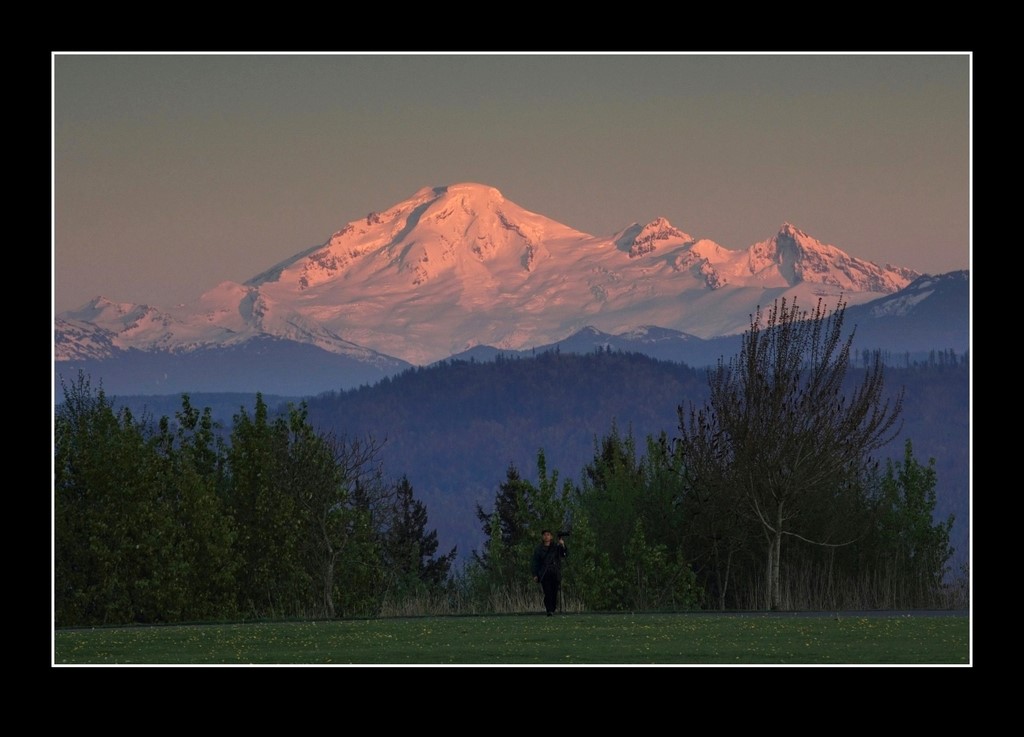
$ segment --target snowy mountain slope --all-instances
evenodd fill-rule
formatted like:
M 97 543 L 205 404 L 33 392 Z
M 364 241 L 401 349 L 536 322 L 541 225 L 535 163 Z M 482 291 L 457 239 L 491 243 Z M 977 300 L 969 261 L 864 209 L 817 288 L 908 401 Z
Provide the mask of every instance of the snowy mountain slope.
M 892 365 L 903 366 L 909 362 L 926 362 L 934 351 L 951 350 L 958 355 L 968 351 L 970 343 L 970 305 L 969 272 L 961 271 L 935 276 L 921 276 L 902 290 L 847 309 L 844 315 L 844 334 L 853 334 L 853 353 L 858 356 L 862 350 L 883 351 L 883 360 Z M 741 349 L 741 335 L 737 334 L 704 339 L 674 330 L 653 326 L 643 326 L 615 335 L 609 334 L 589 326 L 560 341 L 524 351 L 510 351 L 482 345 L 451 357 L 457 360 L 491 361 L 498 355 L 528 357 L 552 350 L 563 353 L 586 354 L 605 351 L 639 353 L 658 359 L 684 363 L 693 367 L 715 366 L 720 359 L 727 361 Z
M 899 292 L 884 296 L 870 302 L 848 308 L 845 315 L 846 324 L 856 327 L 855 345 L 889 351 L 896 357 L 947 349 L 961 353 L 969 350 L 971 327 L 970 280 L 968 270 L 933 276 L 929 275 L 920 276 Z
M 383 378 L 397 374 L 411 366 L 405 362 L 380 356 L 372 362 L 323 350 L 313 345 L 265 335 L 238 343 L 208 346 L 183 352 L 120 350 L 108 356 L 60 361 L 55 365 L 54 389 L 57 402 L 63 399 L 63 384 L 73 385 L 80 372 L 105 389 L 108 395 L 176 395 L 201 392 L 254 392 L 299 397 L 375 384 Z
M 743 332 L 754 309 L 785 295 L 811 307 L 820 296 L 833 303 L 840 295 L 853 306 L 902 289 L 919 275 L 908 269 L 872 264 L 818 241 L 786 222 L 773 237 L 738 252 L 688 234 L 661 217 L 646 225 L 636 223 L 606 238 L 587 234 L 520 207 L 489 185 L 465 183 L 423 189 L 401 203 L 349 223 L 320 247 L 305 250 L 241 284 L 229 282 L 214 287 L 193 304 L 167 311 L 100 300 L 61 318 L 98 326 L 111 347 L 181 352 L 217 345 L 234 345 L 264 334 L 315 345 L 326 351 L 371 360 L 381 354 L 421 365 L 482 345 L 521 350 L 557 342 L 588 326 L 616 336 L 640 325 L 653 325 L 706 338 Z M 86 350 L 68 337 L 66 346 Z

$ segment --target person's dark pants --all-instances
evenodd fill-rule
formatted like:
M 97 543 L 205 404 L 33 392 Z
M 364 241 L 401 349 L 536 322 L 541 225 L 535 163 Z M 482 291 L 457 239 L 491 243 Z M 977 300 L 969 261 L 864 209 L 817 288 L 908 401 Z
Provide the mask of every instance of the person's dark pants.
M 550 615 L 556 611 L 560 586 L 560 577 L 555 574 L 547 573 L 541 581 L 541 585 L 543 590 L 546 613 Z

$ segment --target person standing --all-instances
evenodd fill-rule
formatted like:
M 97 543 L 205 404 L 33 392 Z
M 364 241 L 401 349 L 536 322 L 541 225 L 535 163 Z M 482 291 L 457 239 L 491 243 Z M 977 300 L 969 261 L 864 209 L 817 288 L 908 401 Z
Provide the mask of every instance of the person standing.
M 546 529 L 542 531 L 542 543 L 535 549 L 532 560 L 531 570 L 535 581 L 540 582 L 544 596 L 544 603 L 547 616 L 552 616 L 556 610 L 562 575 L 562 562 L 567 557 L 568 551 L 563 537 L 559 537 L 556 544 L 554 540 L 554 536 L 551 530 Z

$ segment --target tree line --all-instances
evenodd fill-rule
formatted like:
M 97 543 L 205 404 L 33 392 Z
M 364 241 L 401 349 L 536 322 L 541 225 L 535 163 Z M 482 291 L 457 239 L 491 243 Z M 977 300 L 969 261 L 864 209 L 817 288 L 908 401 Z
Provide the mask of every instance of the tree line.
M 903 393 L 887 394 L 879 355 L 852 386 L 848 383 L 851 337 L 844 338 L 842 305 L 830 313 L 821 305 L 809 313 L 783 301 L 767 312 L 754 315 L 738 355 L 709 373 L 709 399 L 702 405 L 678 406 L 678 432 L 637 439 L 614 428 L 599 441 L 578 482 L 557 483 L 542 450 L 538 457 L 536 485 L 522 479 L 517 468 L 510 467 L 490 509 L 476 508 L 487 541 L 472 562 L 507 599 L 522 587 L 515 568 L 546 528 L 572 529 L 573 552 L 566 580 L 567 593 L 586 607 L 614 609 L 683 608 L 758 609 L 934 608 L 962 604 L 961 591 L 946 582 L 953 516 L 937 521 L 934 460 L 921 464 L 907 439 L 901 460 L 879 461 L 874 454 L 898 434 Z
M 935 461 L 918 462 L 908 439 L 901 461 L 875 458 L 899 428 L 903 395 L 884 392 L 883 367 L 878 355 L 851 385 L 850 339 L 842 336 L 843 306 L 807 312 L 784 302 L 753 317 L 739 354 L 710 372 L 704 402 L 677 406 L 677 430 L 639 439 L 615 426 L 595 442 L 593 455 L 573 482 L 549 467 L 543 446 L 536 454 L 536 481 L 527 480 L 511 462 L 488 510 L 477 503 L 475 518 L 485 541 L 461 569 L 454 568 L 456 549 L 439 556 L 436 531 L 427 531 L 427 507 L 415 497 L 407 476 L 386 481 L 379 461 L 382 444 L 316 430 L 303 403 L 272 419 L 259 394 L 254 410 L 236 413 L 229 433 L 218 432 L 208 410 L 198 411 L 185 395 L 174 420 L 137 419 L 79 376 L 55 415 L 54 555 L 55 617 L 58 625 L 277 617 L 371 616 L 397 612 L 476 612 L 530 609 L 537 594 L 528 575 L 529 557 L 544 527 L 571 532 L 565 595 L 579 609 L 783 609 L 936 607 L 950 605 L 948 570 L 952 517 L 935 521 Z
M 407 472 L 434 520 L 443 547 L 459 546 L 460 562 L 483 543 L 483 533 L 474 513 L 477 503 L 489 507 L 510 462 L 533 481 L 538 448 L 545 450 L 547 465 L 579 483 L 582 469 L 593 457 L 595 444 L 615 425 L 624 433 L 633 433 L 642 447 L 646 435 L 677 434 L 679 403 L 704 405 L 710 396 L 706 371 L 633 353 L 601 351 L 575 355 L 564 351 L 492 362 L 454 361 L 409 371 L 373 386 L 309 398 L 309 413 L 316 426 L 339 432 L 371 433 L 388 439 L 381 456 L 392 473 Z M 885 366 L 886 394 L 894 398 L 904 388 L 902 432 L 877 454 L 878 458 L 902 459 L 905 439 L 912 438 L 914 450 L 923 459 L 936 458 L 937 515 L 957 515 L 951 538 L 957 549 L 955 566 L 967 557 L 969 515 L 969 366 Z M 844 381 L 844 390 L 852 390 L 868 370 L 859 351 Z
M 448 582 L 456 550 L 438 556 L 436 532 L 427 530 L 427 513 L 406 478 L 387 482 L 378 463 L 380 445 L 371 438 L 345 438 L 314 431 L 301 404 L 273 419 L 259 394 L 251 412 L 241 407 L 226 441 L 217 431 L 209 410 L 197 410 L 186 395 L 174 419 L 135 418 L 127 407 L 116 411 L 102 389 L 95 390 L 82 374 L 74 385 L 64 387 L 64 400 L 54 416 L 54 615 L 57 626 L 221 620 L 238 618 L 363 616 L 377 614 L 389 603 L 439 590 Z

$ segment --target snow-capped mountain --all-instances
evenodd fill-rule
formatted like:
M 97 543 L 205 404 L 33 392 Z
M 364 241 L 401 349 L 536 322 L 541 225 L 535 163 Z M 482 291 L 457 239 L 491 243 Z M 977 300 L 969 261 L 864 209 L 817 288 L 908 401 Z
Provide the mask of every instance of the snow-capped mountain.
M 743 332 L 754 309 L 785 295 L 810 307 L 821 297 L 860 304 L 900 290 L 920 274 L 909 269 L 879 265 L 855 258 L 785 222 L 774 236 L 742 250 L 730 250 L 708 239 L 693 237 L 662 218 L 645 225 L 635 223 L 610 236 L 589 235 L 517 206 L 491 186 L 468 183 L 423 189 L 401 203 L 349 223 L 320 246 L 306 250 L 241 283 L 224 282 L 201 296 L 195 303 L 168 310 L 96 299 L 81 309 L 60 315 L 55 335 L 56 360 L 102 355 L 118 349 L 182 352 L 243 343 L 257 336 L 274 336 L 362 360 L 380 360 L 381 354 L 421 365 L 482 345 L 519 350 L 558 342 L 588 326 L 616 336 L 642 325 L 654 325 L 704 338 Z
M 883 360 L 902 366 L 908 361 L 927 361 L 930 353 L 948 350 L 960 355 L 970 349 L 970 305 L 969 272 L 961 271 L 936 276 L 922 276 L 900 291 L 857 306 L 847 308 L 844 315 L 844 333 L 853 335 L 854 354 L 864 350 L 883 352 Z M 589 326 L 560 341 L 525 351 L 502 350 L 491 346 L 478 346 L 451 357 L 458 360 L 490 361 L 499 355 L 526 357 L 549 351 L 583 354 L 605 351 L 641 353 L 657 359 L 684 363 L 693 367 L 713 366 L 721 359 L 727 360 L 740 350 L 742 335 L 736 334 L 705 339 L 674 330 L 653 326 L 642 326 L 616 335 L 608 334 Z
M 59 317 L 55 321 L 54 340 L 54 357 L 56 361 L 104 359 L 112 357 L 121 350 L 115 344 L 117 334 L 91 323 L 78 320 Z
M 949 349 L 959 352 L 968 351 L 970 341 L 970 274 L 965 270 L 939 275 L 922 275 L 902 290 L 866 303 L 848 308 L 844 316 L 845 324 L 856 327 L 855 343 L 861 346 L 886 350 L 896 356 Z

